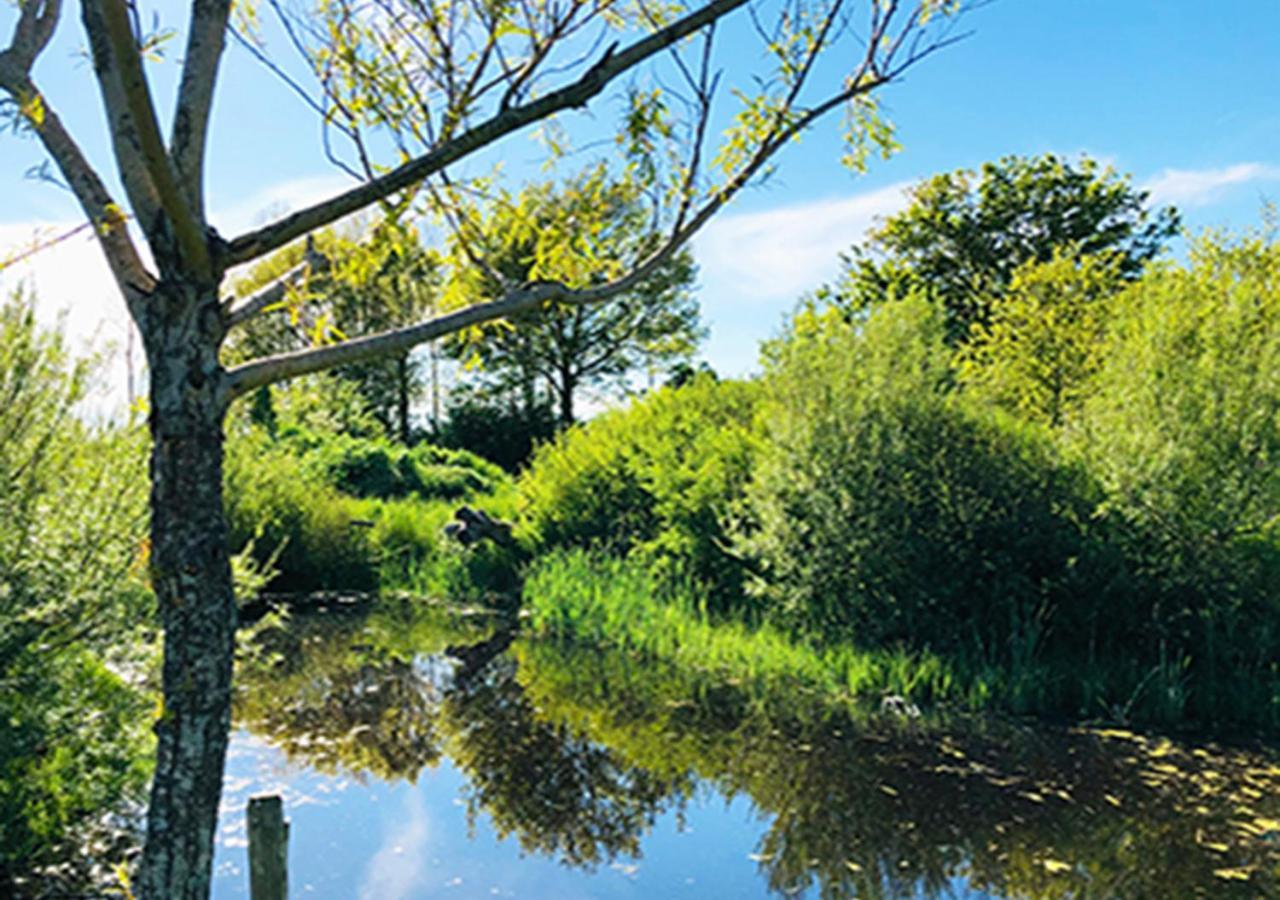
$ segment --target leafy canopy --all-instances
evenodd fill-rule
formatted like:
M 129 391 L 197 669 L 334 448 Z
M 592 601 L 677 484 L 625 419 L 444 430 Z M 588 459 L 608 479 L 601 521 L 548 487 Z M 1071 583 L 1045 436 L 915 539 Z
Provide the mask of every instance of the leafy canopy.
M 1069 247 L 1076 254 L 1115 253 L 1117 274 L 1125 280 L 1135 279 L 1178 230 L 1180 220 L 1174 208 L 1150 209 L 1148 193 L 1132 187 L 1130 179 L 1086 156 L 1074 163 L 1052 153 L 1036 157 L 1011 156 L 984 164 L 980 171 L 959 170 L 934 176 L 912 188 L 909 207 L 884 221 L 863 246 L 854 246 L 845 259 L 845 274 L 834 291 L 840 303 L 859 311 L 883 300 L 906 296 L 914 287 L 929 291 L 944 310 L 948 341 L 958 343 L 967 340 L 973 327 L 989 325 L 993 300 L 1006 292 L 1020 266 L 1031 262 L 1048 263 Z

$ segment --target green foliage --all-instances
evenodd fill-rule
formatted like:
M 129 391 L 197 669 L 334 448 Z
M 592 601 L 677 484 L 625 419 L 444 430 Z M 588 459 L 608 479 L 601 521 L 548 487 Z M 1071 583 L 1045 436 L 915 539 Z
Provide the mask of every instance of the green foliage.
M 441 446 L 468 450 L 496 463 L 509 472 L 516 472 L 528 463 L 537 445 L 550 439 L 557 431 L 555 414 L 548 399 L 535 397 L 531 406 L 526 407 L 513 393 L 481 389 L 452 392 L 443 422 L 431 435 L 431 442 Z
M 727 553 L 727 525 L 750 469 L 753 443 L 750 424 L 758 389 L 753 383 L 724 381 L 699 376 L 682 387 L 657 390 L 627 410 L 607 413 L 543 446 L 520 481 L 520 537 L 534 551 L 567 546 L 592 547 L 620 554 L 631 554 L 650 563 L 663 579 L 692 579 L 709 586 L 715 609 L 737 601 L 742 567 Z
M 383 440 L 364 440 L 340 435 L 322 437 L 314 434 L 294 433 L 286 437 L 299 450 L 306 453 L 308 465 L 318 470 L 321 478 L 343 492 L 358 497 L 388 499 L 412 496 L 425 500 L 434 499 L 451 500 L 474 494 L 491 494 L 506 476 L 498 466 L 468 451 L 447 449 L 424 443 L 411 449 Z
M 273 442 L 268 436 L 252 430 L 234 435 L 228 442 L 224 470 L 224 502 L 233 550 L 253 542 L 255 557 L 264 562 L 274 556 L 279 575 L 270 585 L 275 590 L 298 591 L 324 589 L 370 589 L 376 585 L 376 565 L 364 530 L 354 523 L 360 521 L 356 499 L 345 496 L 308 466 L 287 444 Z
M 235 329 L 224 353 L 237 362 L 412 324 L 426 317 L 436 303 L 439 283 L 439 259 L 422 247 L 416 228 L 406 222 L 407 208 L 403 205 L 385 205 L 381 216 L 367 227 L 344 234 L 330 229 L 312 237 L 317 252 L 330 262 L 325 273 L 311 273 L 288 288 L 283 300 Z M 408 352 L 336 369 L 329 375 L 313 379 L 321 388 L 312 394 L 312 402 L 330 406 L 348 418 L 353 410 L 377 423 L 378 429 L 406 444 L 411 438 L 410 408 L 425 390 L 425 373 L 421 358 Z M 235 285 L 235 292 L 244 297 L 274 281 L 307 259 L 305 245 L 298 241 L 261 262 Z
M 939 317 L 926 302 L 914 299 L 873 312 L 861 327 L 853 328 L 836 312 L 800 314 L 789 337 L 774 347 L 760 417 L 768 432 L 747 491 L 754 520 L 742 529 L 738 546 L 757 561 L 761 574 L 752 585 L 774 616 L 811 634 L 871 647 L 898 644 L 947 652 L 975 649 L 990 661 L 1011 664 L 1033 649 L 1056 618 L 1069 615 L 1079 593 L 1100 589 L 1089 581 L 1091 550 L 1080 524 L 1090 512 L 1079 476 L 1060 463 L 1042 436 L 1001 416 L 988 415 L 949 390 L 950 368 Z
M 814 646 L 770 625 L 748 625 L 738 621 L 714 621 L 706 615 L 705 599 L 692 584 L 661 583 L 639 559 L 621 560 L 575 550 L 554 552 L 537 560 L 526 579 L 523 597 L 536 633 L 587 642 L 603 642 L 634 649 L 700 672 L 781 688 L 822 691 L 828 697 L 876 697 L 885 691 L 921 700 L 955 700 L 959 683 L 939 657 L 926 653 L 862 650 L 846 645 Z
M 555 402 L 561 426 L 569 426 L 575 419 L 575 399 L 584 389 L 616 394 L 625 388 L 629 377 L 639 372 L 661 373 L 690 358 L 704 334 L 691 290 L 696 271 L 691 255 L 682 250 L 627 292 L 604 303 L 568 306 L 552 304 L 534 313 L 463 333 L 445 345 L 449 352 L 475 366 L 490 385 L 519 399 L 525 416 L 534 419 L 539 403 L 539 384 L 544 384 Z M 559 186 L 549 183 L 530 186 L 515 196 L 501 196 L 484 215 L 472 216 L 469 229 L 455 238 L 455 254 L 468 262 L 457 266 L 448 290 L 451 304 L 466 305 L 497 298 L 513 286 L 545 279 L 581 288 L 619 275 L 629 257 L 642 257 L 660 242 L 636 181 L 613 179 L 601 165 Z
M 1252 236 L 1235 242 L 1209 236 L 1194 247 L 1190 266 L 1153 271 L 1123 296 L 1096 386 L 1084 406 L 1074 440 L 1108 490 L 1103 513 L 1123 524 L 1130 554 L 1158 592 L 1163 615 L 1157 626 L 1163 638 L 1195 650 L 1196 662 L 1215 678 L 1226 669 L 1245 674 L 1265 692 L 1280 677 L 1280 594 L 1280 442 L 1280 246 Z
M 1178 229 L 1178 215 L 1170 208 L 1153 211 L 1147 207 L 1148 194 L 1133 187 L 1129 179 L 1085 156 L 1076 165 L 1052 153 L 1037 157 L 1010 157 L 984 164 L 980 172 L 962 170 L 938 175 L 914 187 L 909 208 L 888 218 L 863 247 L 855 247 L 846 259 L 846 272 L 834 292 L 844 306 L 856 311 L 919 289 L 927 290 L 944 308 L 948 341 L 958 344 L 968 339 L 972 326 L 988 324 L 992 300 L 1004 294 L 1018 268 L 1030 262 L 1049 263 L 1056 253 L 1115 254 L 1117 275 L 1125 279 L 1137 278 L 1145 265 L 1159 254 Z
M 1007 291 L 984 302 L 990 312 L 987 323 L 974 325 L 968 342 L 961 346 L 958 359 L 960 377 L 969 392 L 985 397 L 1020 418 L 1057 428 L 1093 387 L 1091 380 L 1104 358 L 1103 345 L 1113 298 L 1124 287 L 1120 255 L 1080 255 L 1057 249 L 1049 262 L 1028 262 L 1013 272 Z
M 511 480 L 498 466 L 471 453 L 422 443 L 410 449 L 383 439 L 326 434 L 294 426 L 279 429 L 274 439 L 261 428 L 244 425 L 228 440 L 224 495 L 233 549 L 247 547 L 257 566 L 275 571 L 267 584 L 276 591 L 394 588 L 458 599 L 490 599 L 513 588 L 515 562 L 508 551 L 486 546 L 464 549 L 445 539 L 444 527 L 461 503 L 477 504 L 499 518 L 510 517 L 514 501 Z
M 32 299 L 19 293 L 0 304 L 0 883 L 41 866 L 82 855 L 81 843 L 105 814 L 125 811 L 145 788 L 148 735 L 144 698 L 104 664 L 109 659 L 116 670 L 138 671 L 146 662 L 146 625 L 150 620 L 150 595 L 144 582 L 146 518 L 145 436 L 136 426 L 86 426 L 75 417 L 76 406 L 97 369 L 94 360 L 73 358 L 59 332 L 37 326 Z
M 110 814 L 127 815 L 143 800 L 151 768 L 150 699 L 109 670 L 98 655 L 85 649 L 71 649 L 42 658 L 38 676 L 29 670 L 22 679 L 0 681 L 0 886 L 6 880 L 64 860 L 105 863 L 121 859 L 86 859 L 91 843 L 120 841 L 105 821 Z M 124 846 L 109 850 L 123 855 Z

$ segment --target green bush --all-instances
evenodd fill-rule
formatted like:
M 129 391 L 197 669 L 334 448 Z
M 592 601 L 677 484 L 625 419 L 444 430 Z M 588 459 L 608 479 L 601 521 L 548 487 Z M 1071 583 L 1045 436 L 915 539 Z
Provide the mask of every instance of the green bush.
M 362 438 L 341 434 L 324 434 L 305 429 L 289 429 L 281 432 L 282 440 L 305 458 L 307 466 L 324 482 L 351 496 L 390 499 L 414 496 L 420 499 L 455 499 L 474 494 L 492 493 L 507 477 L 500 467 L 467 451 L 447 449 L 424 443 L 409 449 L 381 438 Z
M 554 547 L 588 547 L 645 561 L 661 579 L 691 579 L 708 587 L 712 609 L 725 609 L 740 598 L 741 566 L 727 551 L 727 526 L 750 469 L 753 441 L 750 424 L 758 391 L 758 385 L 699 377 L 682 387 L 659 389 L 628 409 L 606 413 L 541 447 L 520 481 L 520 539 L 538 553 Z
M 233 550 L 252 544 L 251 551 L 260 566 L 269 564 L 277 573 L 268 586 L 277 591 L 400 589 L 477 600 L 513 588 L 515 561 L 493 547 L 460 548 L 445 539 L 444 527 L 461 503 L 478 504 L 499 518 L 511 517 L 513 488 L 508 476 L 496 465 L 469 453 L 421 444 L 409 450 L 382 440 L 323 434 L 302 428 L 282 429 L 274 440 L 265 430 L 240 422 L 228 442 L 224 494 Z
M 109 815 L 128 815 L 142 803 L 151 769 L 151 718 L 154 702 L 105 667 L 98 654 L 79 648 L 52 654 L 41 662 L 38 678 L 29 670 L 22 679 L 0 680 L 0 888 L 10 878 L 25 875 L 42 866 L 70 861 L 83 864 L 88 847 L 101 840 L 119 840 L 104 821 Z M 117 858 L 97 859 L 98 863 L 123 863 L 124 847 Z
M 493 396 L 482 390 L 471 390 L 451 397 L 442 423 L 431 435 L 431 441 L 442 446 L 471 451 L 513 473 L 523 468 L 531 458 L 537 446 L 553 437 L 556 432 L 556 415 L 549 401 L 537 401 L 527 410 L 501 396 Z
M 1108 491 L 1102 513 L 1114 523 L 1160 614 L 1149 621 L 1150 634 L 1183 658 L 1196 687 L 1191 699 L 1201 715 L 1216 719 L 1222 704 L 1267 709 L 1280 721 L 1280 488 L 1280 245 L 1255 238 L 1231 241 L 1209 236 L 1194 246 L 1189 266 L 1157 268 L 1121 297 L 1098 379 L 1070 436 Z M 1223 678 L 1232 686 L 1214 687 Z
M 59 331 L 37 327 L 32 300 L 19 294 L 0 304 L 0 894 L 9 880 L 41 866 L 76 860 L 102 817 L 126 812 L 145 789 L 149 757 L 148 698 L 112 671 L 142 672 L 149 661 L 152 603 L 144 579 L 146 551 L 146 440 L 136 424 L 88 426 L 76 418 L 77 406 L 95 372 L 94 360 L 73 358 Z
M 272 559 L 279 574 L 270 585 L 276 591 L 301 591 L 323 589 L 371 589 L 377 585 L 377 567 L 365 528 L 360 526 L 363 511 L 358 501 L 339 492 L 284 443 L 275 442 L 257 428 L 235 432 L 228 441 L 224 473 L 224 502 L 233 550 L 253 542 L 254 555 L 261 561 Z
M 1092 509 L 1087 482 L 1079 472 L 1061 463 L 1043 433 L 976 406 L 952 390 L 950 360 L 939 315 L 922 301 L 907 301 L 877 310 L 856 327 L 834 312 L 801 312 L 788 336 L 771 347 L 761 419 L 767 434 L 747 493 L 753 517 L 739 530 L 738 547 L 758 563 L 753 587 L 775 618 L 817 638 L 852 641 L 862 647 L 897 645 L 950 653 L 961 651 L 1005 664 L 1030 661 L 1052 629 L 1057 643 L 1087 641 L 1080 632 L 1105 606 L 1111 569 L 1083 527 Z

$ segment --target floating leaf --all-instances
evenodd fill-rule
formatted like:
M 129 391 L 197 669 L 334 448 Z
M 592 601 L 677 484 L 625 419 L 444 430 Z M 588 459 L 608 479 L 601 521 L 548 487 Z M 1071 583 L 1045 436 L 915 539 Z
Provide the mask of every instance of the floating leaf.
M 1213 874 L 1218 878 L 1226 880 L 1234 880 L 1243 881 L 1248 880 L 1251 876 L 1252 869 L 1248 867 L 1240 867 L 1236 868 L 1227 868 L 1215 869 Z

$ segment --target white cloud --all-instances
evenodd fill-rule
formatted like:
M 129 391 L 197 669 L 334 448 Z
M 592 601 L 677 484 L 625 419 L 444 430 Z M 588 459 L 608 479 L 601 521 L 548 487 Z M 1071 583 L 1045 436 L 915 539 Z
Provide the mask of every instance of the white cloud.
M 87 229 L 0 271 L 0 296 L 6 297 L 21 285 L 35 295 L 37 320 L 47 327 L 61 324 L 73 350 L 117 350 L 110 354 L 86 405 L 89 411 L 110 416 L 125 408 L 129 376 L 125 351 L 132 327 L 123 301 L 92 232 Z M 80 222 L 56 222 L 0 224 L 0 260 L 69 232 Z M 134 372 L 137 376 L 142 367 L 142 353 L 135 341 Z
M 712 222 L 694 242 L 694 253 L 700 265 L 701 279 L 709 294 L 724 300 L 766 302 L 784 300 L 789 303 L 834 276 L 839 268 L 838 254 L 863 237 L 876 220 L 904 207 L 908 183 L 903 182 L 867 193 L 775 208 L 769 211 L 726 215 Z
M 352 187 L 354 183 L 351 178 L 335 173 L 331 173 L 289 180 L 256 192 L 248 196 L 231 196 L 215 190 L 210 192 L 211 221 L 227 239 L 280 217 L 326 199 Z
M 1185 207 L 1203 206 L 1215 202 L 1229 188 L 1257 181 L 1270 181 L 1280 179 L 1280 167 L 1253 162 L 1236 164 L 1220 168 L 1192 170 L 1167 168 L 1146 182 L 1142 187 L 1150 193 L 1152 202 L 1158 204 L 1172 204 Z
M 402 816 L 384 834 L 383 844 L 368 863 L 358 895 L 361 899 L 399 900 L 420 895 L 426 873 L 427 846 L 431 828 L 427 810 L 420 791 L 414 790 L 406 794 Z

